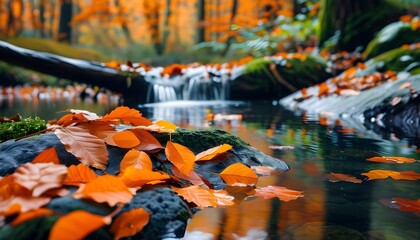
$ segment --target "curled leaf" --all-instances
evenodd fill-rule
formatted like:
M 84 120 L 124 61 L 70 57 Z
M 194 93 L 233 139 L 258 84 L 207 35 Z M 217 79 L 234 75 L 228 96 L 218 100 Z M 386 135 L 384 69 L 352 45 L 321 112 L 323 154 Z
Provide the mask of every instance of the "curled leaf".
M 143 169 L 143 168 L 151 171 L 153 166 L 152 162 L 148 154 L 142 151 L 137 151 L 139 150 L 132 149 L 126 153 L 120 163 L 120 170 L 123 171 L 127 168 L 131 166 L 138 169 Z
M 116 108 L 108 114 L 101 118 L 102 121 L 105 121 L 114 123 L 114 124 L 119 122 L 120 121 L 126 124 L 130 124 L 134 126 L 147 126 L 153 123 L 149 119 L 142 117 L 142 115 L 138 110 L 129 108 L 125 106 L 121 106 Z
M 150 217 L 150 213 L 145 210 L 146 209 L 140 208 L 136 208 L 138 209 L 133 209 L 127 212 L 122 213 L 113 223 L 110 230 L 114 235 L 114 239 L 118 239 L 126 237 L 130 237 L 141 231 L 145 225 L 149 222 Z

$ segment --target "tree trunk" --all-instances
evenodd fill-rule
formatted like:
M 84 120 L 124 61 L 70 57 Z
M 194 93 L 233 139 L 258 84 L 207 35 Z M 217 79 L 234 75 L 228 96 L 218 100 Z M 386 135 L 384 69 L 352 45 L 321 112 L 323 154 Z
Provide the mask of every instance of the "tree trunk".
M 70 23 L 72 18 L 73 5 L 72 0 L 62 0 L 62 2 L 60 8 L 60 16 L 58 34 L 58 41 L 62 42 L 66 42 L 70 43 L 71 39 L 71 27 Z
M 199 22 L 198 35 L 197 42 L 200 43 L 205 41 L 205 26 L 204 28 L 205 20 L 205 16 L 206 0 L 200 0 L 198 3 L 198 24 Z

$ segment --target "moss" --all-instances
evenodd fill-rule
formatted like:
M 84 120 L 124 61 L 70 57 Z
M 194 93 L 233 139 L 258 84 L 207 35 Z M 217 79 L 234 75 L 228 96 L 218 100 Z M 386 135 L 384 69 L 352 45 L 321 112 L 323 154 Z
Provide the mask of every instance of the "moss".
M 420 29 L 414 30 L 410 23 L 402 22 L 395 22 L 388 25 L 380 31 L 377 35 L 368 45 L 364 53 L 365 57 L 369 59 L 379 55 L 392 49 L 398 48 L 405 44 L 409 44 L 414 43 L 420 41 Z
M 382 70 L 390 70 L 399 72 L 400 71 L 407 70 L 414 74 L 416 70 L 420 61 L 420 48 L 414 49 L 401 48 L 397 48 L 386 52 L 372 59 L 373 63 L 377 65 L 382 65 Z M 417 67 L 413 67 L 416 63 Z
M 11 122 L 5 122 L 0 124 L 0 142 L 5 141 L 11 139 L 18 138 L 24 136 L 41 131 L 46 129 L 46 122 L 38 117 L 32 118 L 28 117 L 30 118 L 26 118 L 19 121 Z

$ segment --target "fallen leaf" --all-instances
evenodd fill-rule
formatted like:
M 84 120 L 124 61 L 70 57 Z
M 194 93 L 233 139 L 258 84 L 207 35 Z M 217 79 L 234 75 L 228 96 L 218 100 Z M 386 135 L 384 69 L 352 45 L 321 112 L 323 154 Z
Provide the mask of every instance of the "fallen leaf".
M 32 210 L 37 209 L 49 203 L 51 199 L 50 197 L 36 197 L 16 196 L 12 196 L 11 198 L 5 199 L 0 199 L 0 213 L 5 216 L 8 216 L 16 214 L 22 212 L 26 212 Z
M 118 147 L 123 148 L 133 148 L 139 145 L 140 144 L 140 140 L 138 139 L 134 133 L 128 130 L 123 130 L 125 131 L 118 132 L 113 135 L 112 134 L 112 139 Z
M 44 150 L 32 160 L 32 163 L 46 163 L 50 162 L 55 164 L 59 164 L 59 161 L 58 156 L 56 151 L 56 147 L 52 147 Z
M 269 166 L 251 166 L 251 169 L 259 175 L 262 176 L 268 176 L 277 175 L 281 173 L 280 171 L 273 167 Z
M 98 119 L 100 117 L 97 114 L 86 110 L 72 109 L 68 109 L 65 111 L 75 114 L 79 114 L 83 115 L 84 118 L 91 121 L 94 120 Z
M 133 198 L 133 194 L 123 182 L 117 177 L 108 175 L 99 176 L 89 182 L 85 185 L 80 187 L 73 195 L 73 197 L 78 198 L 86 198 L 91 199 L 97 202 L 101 203 L 105 202 L 112 206 L 116 205 L 118 203 L 127 203 Z
M 215 196 L 210 192 L 208 190 L 196 185 L 191 186 L 182 188 L 178 188 L 172 187 L 173 190 L 180 196 L 184 198 L 188 202 L 196 204 L 199 208 L 212 207 L 217 207 L 217 200 Z
M 123 173 L 118 176 L 124 184 L 128 187 L 140 187 L 146 184 L 158 181 L 162 181 L 168 179 L 170 179 L 170 176 L 164 173 L 156 172 L 146 169 L 138 169 L 131 166 L 125 169 Z
M 163 120 L 160 120 L 156 121 L 152 124 L 159 126 L 160 128 L 160 132 L 174 132 L 177 128 L 178 127 L 174 124 L 168 121 Z
M 147 126 L 152 124 L 152 123 L 149 119 L 142 117 L 142 115 L 138 110 L 129 108 L 125 106 L 120 106 L 115 109 L 108 114 L 101 118 L 102 121 L 109 121 L 113 123 L 120 121 L 126 124 L 130 124 L 134 126 Z
M 133 128 L 129 131 L 132 131 L 137 137 L 140 141 L 139 145 L 135 147 L 136 150 L 148 152 L 156 152 L 163 149 L 163 147 L 161 144 L 152 134 L 145 130 L 136 128 Z
M 234 185 L 238 183 L 245 184 L 249 184 L 253 185 L 257 183 L 258 179 L 257 175 L 252 169 L 241 163 L 234 163 L 226 168 L 219 174 L 222 179 L 226 184 L 230 185 Z
M 323 82 L 324 83 L 319 84 L 318 97 L 324 96 L 328 96 L 329 94 L 329 88 L 327 83 Z
M 201 176 L 197 174 L 193 169 L 188 176 L 182 173 L 177 169 L 179 168 L 172 168 L 172 171 L 173 175 L 181 179 L 187 180 L 193 184 L 193 185 L 206 186 L 208 185 L 203 181 L 203 180 Z
M 13 174 L 16 183 L 22 186 L 31 191 L 33 196 L 38 197 L 42 195 L 46 191 L 54 188 L 61 187 L 66 176 L 67 168 L 63 165 L 59 165 L 51 163 L 26 163 L 26 164 L 19 166 Z
M 101 139 L 105 139 L 107 136 L 115 134 L 118 131 L 113 127 L 108 124 L 110 123 L 105 122 L 95 121 L 94 122 L 80 123 L 79 125 L 84 127 L 84 128 L 88 129 L 89 133 Z
M 48 240 L 76 239 L 83 239 L 91 233 L 104 226 L 110 223 L 111 219 L 108 217 L 95 214 L 82 210 L 78 210 L 71 212 L 66 215 L 61 217 L 55 222 L 50 231 Z
M 97 176 L 94 171 L 84 164 L 80 164 L 76 165 L 71 165 L 67 170 L 67 174 L 65 179 L 63 183 L 65 185 L 69 185 L 80 186 L 80 184 L 85 184 L 91 181 L 97 177 Z
M 110 232 L 114 234 L 114 239 L 120 239 L 126 237 L 130 237 L 141 231 L 145 225 L 149 222 L 150 216 L 149 212 L 142 208 L 138 208 L 136 209 L 132 209 L 128 211 L 121 214 L 113 223 L 110 228 Z
M 108 152 L 104 140 L 100 139 L 95 136 L 90 134 L 88 129 L 82 127 L 74 126 L 70 126 L 65 128 L 57 128 L 54 132 L 60 140 L 65 146 L 67 151 L 68 151 L 77 157 L 79 161 L 85 164 L 102 170 L 106 169 L 108 158 Z
M 362 183 L 363 181 L 355 177 L 348 174 L 334 173 L 329 173 L 331 174 L 326 174 L 325 177 L 328 181 L 333 182 L 337 182 L 342 181 L 354 183 Z
M 419 180 L 420 178 L 420 174 L 413 171 L 397 172 L 398 171 L 388 170 L 372 170 L 366 173 L 362 173 L 361 175 L 367 176 L 369 181 L 370 180 L 383 179 L 390 177 L 396 180 Z
M 415 200 L 403 198 L 393 198 L 393 199 L 399 206 L 399 210 L 402 211 L 409 212 L 413 212 L 419 214 L 420 214 L 420 199 Z
M 373 162 L 390 163 L 398 164 L 407 163 L 412 163 L 417 162 L 417 160 L 412 158 L 401 157 L 395 156 L 384 156 L 378 157 L 380 156 L 377 156 L 369 158 L 366 160 Z
M 192 169 L 195 162 L 195 156 L 193 152 L 188 148 L 180 144 L 171 142 L 172 141 L 168 141 L 166 146 L 165 151 L 166 156 L 170 162 L 184 174 L 189 175 Z
M 137 151 L 139 150 L 132 149 L 126 153 L 120 163 L 120 170 L 123 171 L 127 168 L 131 166 L 138 169 L 146 169 L 152 171 L 153 165 L 151 160 L 148 154 L 142 151 Z
M 267 187 L 263 187 L 257 188 L 255 190 L 255 196 L 259 196 L 265 198 L 263 199 L 268 199 L 276 197 L 281 200 L 287 202 L 291 200 L 294 200 L 300 197 L 304 197 L 303 192 L 299 191 L 291 190 L 284 187 L 278 186 L 265 186 Z
M 234 201 L 237 205 L 238 204 L 243 201 L 247 197 L 255 194 L 255 186 L 228 186 L 223 189 L 229 194 L 229 195 L 234 197 Z
M 228 144 L 223 144 L 209 149 L 200 153 L 195 157 L 195 161 L 205 161 L 210 160 L 221 154 L 222 154 L 232 149 L 232 146 Z
M 39 217 L 52 215 L 53 213 L 53 211 L 49 209 L 45 208 L 38 208 L 40 209 L 36 209 L 25 212 L 20 213 L 13 221 L 9 223 L 11 226 L 15 226 L 25 222 Z
M 231 196 L 226 190 L 222 189 L 217 190 L 213 189 L 209 189 L 208 191 L 214 195 L 216 198 L 218 207 L 219 206 L 231 206 L 235 205 L 235 201 L 234 203 L 235 197 Z

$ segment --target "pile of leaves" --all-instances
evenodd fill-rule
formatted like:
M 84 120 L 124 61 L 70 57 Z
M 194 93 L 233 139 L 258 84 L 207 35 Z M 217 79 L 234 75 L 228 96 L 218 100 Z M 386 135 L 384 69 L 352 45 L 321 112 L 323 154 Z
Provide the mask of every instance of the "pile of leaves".
M 25 118 L 23 119 L 18 115 L 11 117 L 0 117 L 0 142 L 2 142 L 11 139 L 17 138 L 38 132 L 46 129 L 47 125 L 46 122 L 38 117 L 32 118 Z
M 50 122 L 47 131 L 55 133 L 68 152 L 72 153 L 79 160 L 81 164 L 67 166 L 61 163 L 55 147 L 44 150 L 30 162 L 17 167 L 14 172 L 0 179 L 0 226 L 14 227 L 31 220 L 47 216 L 57 216 L 49 234 L 49 239 L 64 239 L 69 236 L 75 239 L 82 239 L 98 229 L 107 229 L 115 239 L 132 236 L 140 232 L 150 219 L 150 213 L 142 208 L 133 209 L 120 214 L 122 207 L 130 202 L 137 193 L 155 187 L 170 187 L 191 207 L 202 208 L 234 205 L 249 197 L 261 197 L 265 199 L 276 197 L 283 201 L 288 201 L 303 197 L 302 192 L 292 190 L 279 186 L 256 186 L 260 175 L 269 175 L 277 171 L 273 168 L 261 166 L 249 167 L 239 162 L 231 164 L 218 174 L 227 185 L 226 189 L 214 189 L 211 183 L 194 170 L 196 165 L 215 160 L 223 161 L 223 155 L 232 150 L 233 145 L 223 144 L 195 154 L 186 147 L 171 140 L 171 134 L 176 134 L 176 125 L 166 121 L 153 122 L 143 116 L 139 111 L 126 107 L 118 107 L 102 118 L 91 112 L 71 109 L 59 120 Z M 108 206 L 109 214 L 104 216 L 82 210 L 76 210 L 64 215 L 47 208 L 46 206 L 53 198 L 69 198 L 84 199 Z M 110 160 L 107 145 L 127 150 L 119 164 L 120 170 L 114 175 L 105 171 Z M 170 134 L 165 147 L 156 139 L 155 134 Z

